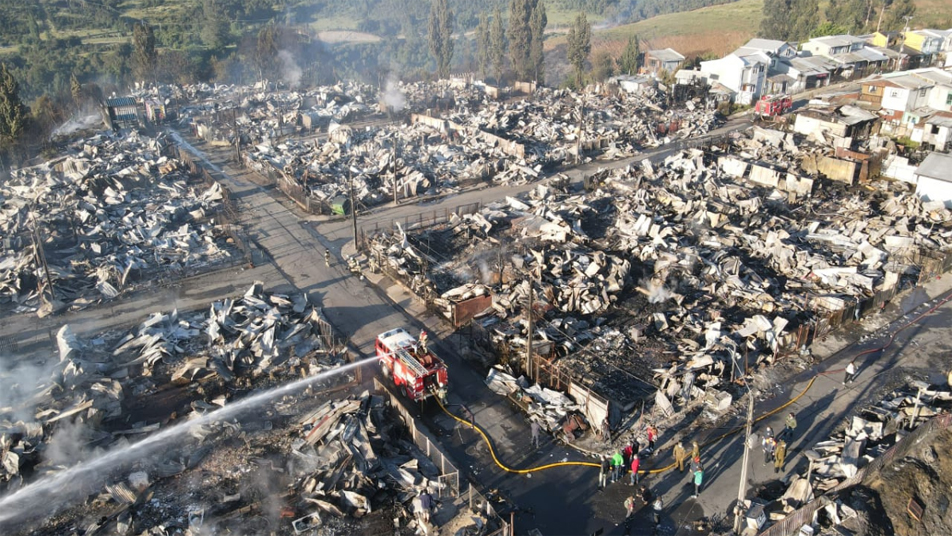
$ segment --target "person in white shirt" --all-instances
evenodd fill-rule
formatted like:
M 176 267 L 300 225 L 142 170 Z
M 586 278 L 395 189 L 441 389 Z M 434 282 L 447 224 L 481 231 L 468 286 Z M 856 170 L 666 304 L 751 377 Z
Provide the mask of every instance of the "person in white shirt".
M 855 379 L 857 368 L 855 364 L 855 360 L 852 360 L 847 366 L 845 370 L 845 376 L 842 384 L 845 385 L 849 383 L 853 383 Z

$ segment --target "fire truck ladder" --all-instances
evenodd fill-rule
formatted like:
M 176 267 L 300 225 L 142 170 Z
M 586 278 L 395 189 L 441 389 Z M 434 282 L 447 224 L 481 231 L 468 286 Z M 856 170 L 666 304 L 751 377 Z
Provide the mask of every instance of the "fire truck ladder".
M 419 378 L 426 376 L 428 372 L 424 366 L 416 359 L 412 356 L 402 347 L 399 347 L 394 350 L 393 354 L 411 370 L 413 371 L 415 375 Z

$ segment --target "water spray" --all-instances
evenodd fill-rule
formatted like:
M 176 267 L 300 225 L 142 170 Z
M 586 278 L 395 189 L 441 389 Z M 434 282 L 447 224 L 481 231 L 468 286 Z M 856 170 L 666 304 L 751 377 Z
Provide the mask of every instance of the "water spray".
M 377 359 L 372 358 L 358 361 L 280 386 L 228 405 L 195 419 L 178 423 L 136 443 L 111 450 L 96 458 L 83 462 L 61 472 L 28 485 L 0 499 L 0 534 L 6 534 L 22 529 L 26 518 L 49 517 L 45 509 L 59 510 L 68 506 L 79 492 L 86 494 L 90 489 L 101 489 L 102 484 L 96 481 L 110 478 L 118 464 L 148 460 L 161 448 L 163 453 L 167 451 L 170 443 L 181 441 L 193 427 L 237 416 L 242 411 L 253 408 L 322 380 L 348 372 Z

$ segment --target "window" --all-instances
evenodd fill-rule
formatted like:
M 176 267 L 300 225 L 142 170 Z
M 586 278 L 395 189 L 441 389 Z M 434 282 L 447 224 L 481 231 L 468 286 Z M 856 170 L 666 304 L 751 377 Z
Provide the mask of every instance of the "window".
M 952 93 L 951 91 L 948 95 L 947 93 L 946 105 L 948 106 L 952 106 Z
M 919 96 L 922 97 L 926 96 L 926 89 L 924 88 L 919 90 Z
M 898 98 L 899 96 L 899 91 L 895 89 L 894 89 L 890 91 L 890 97 L 894 98 Z
M 868 93 L 875 94 L 877 91 L 877 86 L 870 85 L 869 87 L 868 85 Z
M 711 80 L 715 80 L 715 81 L 719 80 L 719 75 L 717 74 L 711 74 L 710 77 Z M 950 98 L 952 98 L 952 95 L 950 95 Z

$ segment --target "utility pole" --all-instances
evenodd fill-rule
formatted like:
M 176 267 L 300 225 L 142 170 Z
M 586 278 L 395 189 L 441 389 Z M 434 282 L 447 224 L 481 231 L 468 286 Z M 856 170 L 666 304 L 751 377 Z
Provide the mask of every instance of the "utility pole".
M 398 199 L 397 183 L 396 172 L 396 146 L 397 140 L 395 136 L 393 144 L 392 151 L 391 167 L 392 169 L 393 193 L 393 201 L 395 206 L 397 205 Z
M 901 55 L 904 55 L 904 48 L 906 39 L 906 35 L 909 30 L 909 22 L 913 17 L 908 15 L 903 17 L 905 21 L 905 25 L 903 30 L 902 39 L 900 50 L 900 56 L 899 60 L 901 64 L 903 60 Z
M 358 234 L 357 217 L 357 212 L 354 180 L 352 170 L 350 173 L 350 196 L 352 216 L 354 240 L 357 251 L 359 252 L 360 246 Z
M 878 34 L 880 31 L 881 25 L 884 13 L 886 9 L 886 0 L 883 0 L 883 4 L 879 14 L 876 31 Z M 888 37 L 887 40 L 886 46 L 888 47 L 889 43 L 888 42 Z
M 531 272 L 528 282 L 529 293 L 528 298 L 527 320 L 528 326 L 528 330 L 526 354 L 526 365 L 525 369 L 528 377 L 531 379 L 532 349 L 532 342 L 534 325 L 533 318 L 533 290 Z
M 31 238 L 33 242 L 37 263 L 41 266 L 44 272 L 49 290 L 49 302 L 51 306 L 55 300 L 55 291 L 42 242 L 42 237 L 32 209 L 30 215 L 33 228 L 31 234 Z M 43 293 L 41 288 L 40 297 L 42 302 Z
M 740 534 L 743 529 L 744 519 L 744 502 L 746 494 L 747 484 L 747 476 L 749 464 L 749 456 L 751 448 L 750 441 L 752 431 L 754 402 L 754 395 L 748 385 L 748 391 L 749 401 L 744 446 L 744 452 L 738 494 L 738 499 L 735 508 L 735 517 L 734 530 L 736 534 Z
M 237 107 L 233 111 L 233 127 L 235 134 L 235 139 L 236 161 L 239 166 L 243 168 L 240 145 L 241 141 L 240 136 L 240 132 L 237 121 Z

